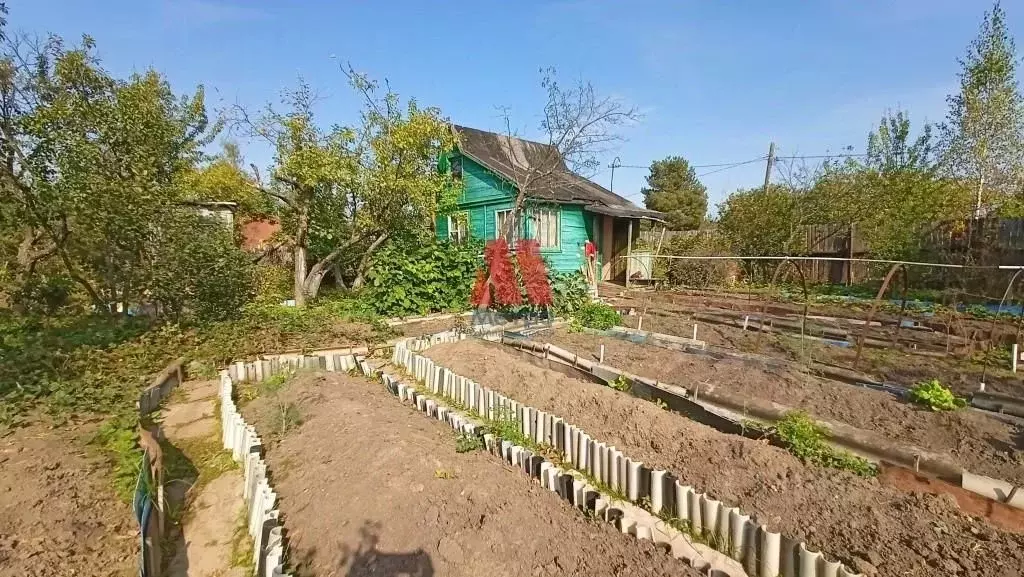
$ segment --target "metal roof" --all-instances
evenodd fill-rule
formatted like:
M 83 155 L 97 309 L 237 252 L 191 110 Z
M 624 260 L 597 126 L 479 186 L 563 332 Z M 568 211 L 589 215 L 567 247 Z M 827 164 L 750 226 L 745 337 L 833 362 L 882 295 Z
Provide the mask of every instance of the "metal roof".
M 517 180 L 517 174 L 521 176 L 532 170 L 551 172 L 527 191 L 528 197 L 562 203 L 582 204 L 587 211 L 625 218 L 636 218 L 664 222 L 664 214 L 641 207 L 603 187 L 569 170 L 557 148 L 551 145 L 457 125 L 451 125 L 459 138 L 459 151 L 463 154 L 514 184 Z

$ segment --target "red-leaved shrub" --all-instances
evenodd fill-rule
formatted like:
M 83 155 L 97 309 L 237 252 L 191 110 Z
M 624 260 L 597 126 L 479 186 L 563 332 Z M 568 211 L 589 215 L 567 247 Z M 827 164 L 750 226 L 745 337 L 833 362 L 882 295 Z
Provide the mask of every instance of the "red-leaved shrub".
M 487 282 L 487 274 L 484 268 L 481 268 L 476 271 L 476 276 L 470 299 L 470 303 L 475 307 L 480 307 L 487 308 L 490 304 L 490 291 Z
M 516 277 L 514 265 L 509 256 L 507 242 L 503 239 L 497 239 L 487 243 L 484 250 L 485 273 L 483 269 L 478 273 L 471 300 L 473 305 L 487 307 L 493 302 L 499 305 L 519 305 L 523 301 Z M 493 288 L 493 298 L 491 293 Z
M 546 268 L 544 261 L 540 254 L 538 240 L 522 240 L 517 245 L 516 254 L 520 275 L 522 279 L 528 302 L 536 306 L 549 306 L 553 303 L 552 290 L 548 280 Z

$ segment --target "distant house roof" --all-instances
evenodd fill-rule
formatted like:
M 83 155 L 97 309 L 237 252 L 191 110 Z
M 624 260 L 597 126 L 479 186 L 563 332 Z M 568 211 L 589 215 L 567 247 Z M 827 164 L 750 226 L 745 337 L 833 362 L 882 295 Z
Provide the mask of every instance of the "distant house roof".
M 570 171 L 555 146 L 462 126 L 452 125 L 459 138 L 459 150 L 463 154 L 511 182 L 515 183 L 517 173 L 533 170 L 553 171 L 527 193 L 532 198 L 564 203 L 582 204 L 588 211 L 619 217 L 664 221 L 664 214 L 643 208 L 591 181 Z

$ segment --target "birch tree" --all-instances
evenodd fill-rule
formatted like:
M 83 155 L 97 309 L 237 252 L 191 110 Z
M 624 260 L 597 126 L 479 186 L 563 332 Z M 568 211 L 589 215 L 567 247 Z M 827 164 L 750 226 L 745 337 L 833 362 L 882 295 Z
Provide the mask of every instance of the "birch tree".
M 984 202 L 989 201 L 996 205 L 1013 196 L 1019 195 L 1024 164 L 1024 107 L 1016 78 L 1017 60 L 1014 42 L 1007 29 L 1005 13 L 998 2 L 986 13 L 978 35 L 969 46 L 965 58 L 961 60 L 960 91 L 947 98 L 949 109 L 943 129 L 943 162 L 951 177 L 971 181 L 976 188 L 975 211 L 980 214 Z

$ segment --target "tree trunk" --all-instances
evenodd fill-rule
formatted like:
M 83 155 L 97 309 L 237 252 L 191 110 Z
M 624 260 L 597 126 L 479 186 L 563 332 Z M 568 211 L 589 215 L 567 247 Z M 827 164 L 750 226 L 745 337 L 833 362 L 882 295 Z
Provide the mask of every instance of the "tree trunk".
M 323 259 L 315 264 L 305 276 L 303 284 L 305 290 L 305 294 L 312 298 L 316 298 L 323 279 L 329 270 L 333 267 L 344 251 L 360 240 L 360 237 L 355 236 L 336 248 Z
M 341 289 L 346 289 L 348 288 L 344 280 L 343 275 L 340 264 L 337 263 L 332 266 L 332 272 L 334 276 L 337 287 Z
M 309 222 L 308 213 L 305 207 L 300 207 L 297 211 L 296 235 L 293 253 L 294 267 L 294 299 L 297 307 L 304 307 L 306 302 L 307 256 L 307 243 Z
M 362 287 L 365 281 L 365 274 L 368 272 L 369 266 L 372 261 L 372 256 L 375 252 L 388 237 L 388 233 L 381 233 L 371 244 L 364 253 L 357 268 L 357 274 L 352 283 L 352 288 L 357 289 Z
M 306 298 L 305 283 L 307 275 L 306 266 L 306 247 L 296 244 L 293 251 L 294 269 L 294 299 L 297 307 L 303 307 L 306 303 Z

